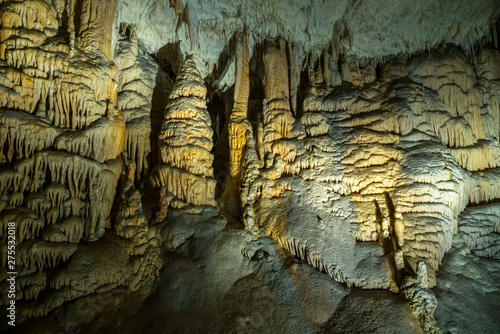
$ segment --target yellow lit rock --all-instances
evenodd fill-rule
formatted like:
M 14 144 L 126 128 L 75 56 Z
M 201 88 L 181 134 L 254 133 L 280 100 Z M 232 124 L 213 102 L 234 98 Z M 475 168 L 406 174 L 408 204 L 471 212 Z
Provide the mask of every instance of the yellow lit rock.
M 500 55 L 499 48 L 500 6 L 497 0 L 421 0 L 417 1 L 197 0 L 0 0 L 0 306 L 9 313 L 0 326 L 3 333 L 499 333 L 500 329 Z

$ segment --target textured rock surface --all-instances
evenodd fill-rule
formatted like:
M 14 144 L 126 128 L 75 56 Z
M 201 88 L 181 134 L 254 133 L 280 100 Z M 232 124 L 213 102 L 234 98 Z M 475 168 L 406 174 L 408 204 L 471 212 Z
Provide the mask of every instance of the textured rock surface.
M 148 125 L 155 71 L 145 76 L 143 57 L 138 54 L 136 41 L 120 41 L 116 57 L 113 61 L 111 38 L 117 1 L 4 1 L 0 3 L 1 29 L 0 76 L 1 80 L 0 141 L 2 149 L 0 155 L 0 219 L 5 237 L 8 222 L 16 223 L 17 314 L 18 325 L 33 317 L 45 317 L 63 304 L 85 300 L 101 299 L 108 291 L 116 291 L 123 287 L 132 293 L 142 292 L 145 297 L 162 263 L 154 227 L 148 230 L 146 218 L 133 218 L 140 214 L 131 199 L 122 203 L 123 208 L 118 216 L 117 234 L 104 232 L 112 226 L 115 197 L 122 172 L 124 151 L 139 175 L 147 168 L 146 157 L 150 144 Z M 70 330 L 68 326 L 86 324 L 89 320 L 84 312 L 67 319 L 61 329 Z M 2 284 L 6 281 L 6 238 L 2 238 Z M 2 305 L 7 305 L 9 301 L 3 292 L 6 285 L 2 285 Z M 146 119 L 141 130 L 134 121 L 142 117 Z M 129 90 L 143 98 L 125 96 Z M 142 116 L 129 110 L 138 108 Z M 137 139 L 139 130 L 143 138 Z
M 478 40 L 490 33 L 490 25 L 499 12 L 496 0 L 489 0 L 474 2 L 449 0 L 437 2 L 430 0 L 415 2 L 406 0 L 395 3 L 391 1 L 359 2 L 348 0 L 339 0 L 322 2 L 297 0 L 275 1 L 254 0 L 244 1 L 231 0 L 215 1 L 196 0 L 187 2 L 176 0 L 167 2 L 128 0 L 118 6 L 119 20 L 138 27 L 139 38 L 144 40 L 149 50 L 157 50 L 165 44 L 179 42 L 184 52 L 194 54 L 203 77 L 211 72 L 221 53 L 235 32 L 249 31 L 250 37 L 250 46 L 281 36 L 293 44 L 303 46 L 303 50 L 320 52 L 331 45 L 336 55 L 342 53 L 348 56 L 381 59 L 385 56 L 401 53 L 409 54 L 443 43 L 454 43 L 468 49 Z
M 500 332 L 500 55 L 498 37 L 500 7 L 496 1 L 335 1 L 331 2 L 277 1 L 194 1 L 13 0 L 0 2 L 0 240 L 2 266 L 0 272 L 1 316 L 10 302 L 8 272 L 16 270 L 16 328 L 0 322 L 1 332 L 172 333 L 491 333 Z M 8 269 L 7 232 L 14 221 L 16 234 L 16 267 Z
M 212 178 L 213 174 L 213 156 L 210 152 L 213 146 L 212 139 L 213 134 L 210 117 L 206 109 L 206 98 L 207 90 L 191 57 L 188 57 L 185 62 L 169 97 L 164 121 L 161 128 L 159 139 L 159 155 L 161 162 L 152 173 L 152 184 L 157 187 L 166 187 L 168 192 L 172 193 L 173 198 L 170 204 L 173 208 L 181 208 L 188 204 L 199 206 L 206 205 L 215 206 L 215 185 L 216 181 Z
M 451 246 L 452 235 L 456 232 L 458 215 L 467 205 L 487 202 L 497 198 L 499 150 L 496 119 L 499 108 L 491 108 L 484 102 L 479 84 L 484 79 L 475 75 L 474 68 L 457 49 L 450 47 L 414 57 L 403 63 L 387 63 L 381 70 L 381 78 L 369 84 L 354 86 L 346 83 L 339 89 L 322 88 L 312 92 L 304 101 L 304 113 L 301 120 L 308 135 L 303 141 L 288 141 L 283 164 L 283 174 L 276 179 L 272 178 L 272 187 L 264 190 L 257 210 L 262 211 L 260 225 L 287 249 L 330 273 L 337 280 L 367 288 L 390 287 L 394 276 L 385 257 L 398 249 L 402 250 L 406 260 L 415 271 L 417 261 L 424 260 L 429 264 L 429 278 L 434 286 L 434 275 L 444 254 Z M 402 77 L 388 77 L 396 65 Z M 273 207 L 283 210 L 279 215 Z M 457 87 L 455 94 L 450 87 Z

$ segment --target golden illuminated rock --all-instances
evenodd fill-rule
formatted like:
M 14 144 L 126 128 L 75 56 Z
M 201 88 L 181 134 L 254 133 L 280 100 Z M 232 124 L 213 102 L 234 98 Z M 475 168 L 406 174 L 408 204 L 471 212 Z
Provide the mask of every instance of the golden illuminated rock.
M 152 99 L 156 73 L 159 70 L 157 64 L 141 51 L 139 49 L 136 33 L 131 27 L 124 25 L 120 27 L 120 38 L 116 46 L 114 60 L 118 67 L 117 78 L 117 88 L 118 92 L 117 103 L 118 109 L 123 112 L 126 129 L 126 135 L 124 151 L 128 159 L 131 159 L 136 164 L 136 177 L 141 178 L 149 173 L 150 168 L 151 156 L 151 119 L 150 115 L 152 107 Z
M 84 0 L 79 4 L 81 7 L 81 14 L 79 20 L 79 25 L 77 33 L 78 39 L 77 41 L 83 51 L 89 54 L 98 53 L 108 59 L 112 59 L 111 46 L 109 42 L 112 38 L 113 24 L 118 0 L 110 0 L 106 1 L 96 0 Z M 76 6 L 77 1 L 70 1 L 72 5 Z
M 230 171 L 235 188 L 239 190 L 241 179 L 243 155 L 246 149 L 246 145 L 249 134 L 252 133 L 252 128 L 250 123 L 247 118 L 249 93 L 250 93 L 249 66 L 249 53 L 246 36 L 242 41 L 238 41 L 236 51 L 234 100 L 233 109 L 230 117 L 228 130 L 229 134 L 230 166 Z
M 271 153 L 274 155 L 280 154 L 282 158 L 288 162 L 294 162 L 296 155 L 296 145 L 286 140 L 303 136 L 302 129 L 296 126 L 301 123 L 296 122 L 291 111 L 289 93 L 288 66 L 285 45 L 282 40 L 279 47 L 268 43 L 264 51 L 263 57 L 266 81 L 265 86 L 265 93 L 266 103 L 263 110 L 263 132 L 262 145 L 264 154 Z
M 496 137 L 496 127 L 488 134 L 486 127 L 492 128 L 496 115 L 489 106 L 484 104 L 479 86 L 491 87 L 491 83 L 478 79 L 476 71 L 455 48 L 439 50 L 410 59 L 402 70 L 415 80 L 403 86 L 397 80 L 358 82 L 355 87 L 347 87 L 342 90 L 321 89 L 311 90 L 304 103 L 304 113 L 301 119 L 308 137 L 305 143 L 305 151 L 299 158 L 315 167 L 300 171 L 301 180 L 286 180 L 285 176 L 269 178 L 286 186 L 288 190 L 279 195 L 262 193 L 262 198 L 257 201 L 256 218 L 260 225 L 286 249 L 332 275 L 336 280 L 368 288 L 387 287 L 397 289 L 392 267 L 398 265 L 382 258 L 387 255 L 403 257 L 415 271 L 418 260 L 427 262 L 430 285 L 435 285 L 435 272 L 439 267 L 446 252 L 450 249 L 460 214 L 468 204 L 483 203 L 498 198 L 496 185 L 499 146 Z M 490 69 L 486 70 L 487 60 L 482 60 L 480 73 L 495 73 L 495 65 L 489 63 Z M 388 63 L 383 69 L 383 73 L 391 73 L 391 66 L 402 66 L 398 63 Z M 444 92 L 445 87 L 458 87 L 457 95 L 451 91 Z M 284 203 L 293 203 L 274 213 L 271 208 L 283 207 Z M 285 224 L 282 218 L 286 212 L 289 218 Z M 365 262 L 359 267 L 353 259 Z M 358 242 L 372 242 L 366 247 Z M 307 228 L 302 223 L 309 220 Z M 367 261 L 373 263 L 369 270 Z
M 0 305 L 16 323 L 0 322 L 1 333 L 199 333 L 500 333 L 500 55 L 498 38 L 500 10 L 498 1 L 423 0 L 414 2 L 350 0 L 314 1 L 158 0 L 0 0 Z
M 213 132 L 210 127 L 211 121 L 206 108 L 206 90 L 192 57 L 187 57 L 170 95 L 159 139 L 159 154 L 162 164 L 156 167 L 153 173 L 152 181 L 155 186 L 160 187 L 165 186 L 174 197 L 170 205 L 175 208 L 180 208 L 187 204 L 198 206 L 207 205 L 213 206 L 216 204 L 214 199 L 215 183 L 212 166 L 213 156 L 210 152 L 213 146 L 212 139 Z

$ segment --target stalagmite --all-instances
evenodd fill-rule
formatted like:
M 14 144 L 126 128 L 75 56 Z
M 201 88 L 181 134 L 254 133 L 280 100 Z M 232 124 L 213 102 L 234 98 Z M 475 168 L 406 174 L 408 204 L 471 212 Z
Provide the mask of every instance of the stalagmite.
M 118 96 L 117 105 L 119 110 L 123 112 L 126 125 L 126 137 L 124 150 L 127 157 L 135 162 L 136 166 L 136 177 L 141 178 L 149 172 L 151 157 L 151 144 L 150 140 L 151 132 L 151 125 L 152 121 L 150 115 L 152 107 L 152 99 L 158 65 L 140 51 L 137 36 L 135 30 L 131 27 L 124 25 L 121 28 L 121 37 L 118 43 L 115 53 L 115 61 L 118 67 L 117 78 L 117 84 Z M 130 33 L 127 37 L 127 29 Z
M 246 230 L 258 235 L 258 227 L 255 221 L 254 205 L 257 199 L 258 193 L 257 195 L 258 184 L 257 180 L 259 175 L 259 169 L 260 165 L 255 146 L 253 136 L 250 132 L 247 139 L 245 155 L 243 162 L 243 170 L 241 192 L 240 198 L 243 211 L 243 220 Z
M 157 187 L 165 186 L 174 197 L 170 205 L 175 208 L 180 208 L 187 204 L 191 204 L 195 206 L 215 205 L 214 193 L 216 182 L 213 178 L 213 171 L 212 167 L 213 155 L 209 152 L 212 148 L 212 132 L 210 118 L 206 109 L 206 89 L 192 58 L 187 56 L 180 74 L 169 97 L 169 102 L 166 109 L 159 140 L 159 153 L 162 164 L 155 168 L 152 179 L 153 185 Z

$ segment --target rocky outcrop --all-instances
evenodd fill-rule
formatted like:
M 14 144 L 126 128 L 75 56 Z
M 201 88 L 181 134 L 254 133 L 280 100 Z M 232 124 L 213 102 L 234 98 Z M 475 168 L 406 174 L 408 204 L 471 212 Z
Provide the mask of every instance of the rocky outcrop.
M 439 334 L 443 333 L 434 318 L 434 312 L 437 306 L 437 300 L 433 293 L 428 287 L 426 267 L 425 262 L 419 262 L 417 266 L 416 277 L 406 277 L 403 282 L 402 287 L 402 292 L 409 301 L 410 308 L 411 308 L 425 333 L 432 333 Z
M 236 68 L 235 73 L 235 81 L 233 109 L 230 116 L 228 134 L 229 132 L 230 172 L 233 185 L 238 192 L 241 185 L 241 174 L 244 169 L 242 165 L 248 137 L 252 134 L 252 127 L 247 117 L 248 109 L 248 102 L 250 90 L 249 65 L 249 51 L 246 37 L 239 41 L 236 46 L 235 64 Z
M 147 55 L 140 48 L 136 33 L 133 28 L 123 24 L 120 28 L 120 38 L 116 45 L 114 60 L 118 67 L 117 78 L 117 107 L 123 114 L 124 120 L 126 127 L 126 134 L 124 150 L 124 154 L 136 164 L 136 177 L 138 180 L 143 178 L 150 172 L 151 154 L 151 117 L 153 90 L 156 83 L 155 80 L 158 69 L 158 65 Z

